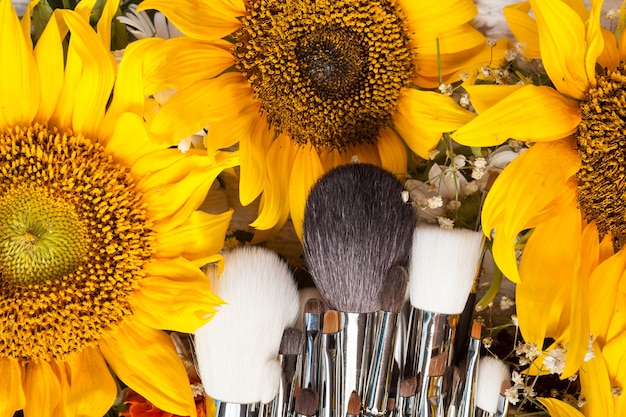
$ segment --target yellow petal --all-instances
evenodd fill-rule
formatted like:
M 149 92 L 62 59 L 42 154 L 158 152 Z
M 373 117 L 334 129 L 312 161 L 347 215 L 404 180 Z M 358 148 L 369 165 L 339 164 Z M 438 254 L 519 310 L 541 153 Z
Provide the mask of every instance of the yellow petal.
M 240 181 L 239 196 L 242 205 L 246 206 L 253 202 L 263 190 L 266 184 L 267 178 L 267 165 L 266 158 L 273 139 L 272 131 L 269 128 L 265 116 L 257 114 L 256 107 L 251 109 L 247 109 L 243 117 L 249 121 L 249 136 L 241 140 L 239 144 L 241 162 L 240 167 Z
M 124 113 L 116 120 L 114 129 L 110 137 L 104 137 L 102 141 L 105 146 L 105 151 L 112 155 L 126 166 L 132 167 L 139 158 L 147 154 L 149 155 L 163 149 L 164 146 L 153 142 L 146 131 L 145 125 L 141 117 L 136 114 L 130 113 Z
M 511 162 L 499 176 L 488 194 L 482 213 L 482 225 L 488 235 L 496 228 L 496 236 L 493 247 L 494 258 L 505 275 L 515 282 L 520 282 L 514 246 L 518 234 L 533 225 L 532 220 L 543 209 L 556 199 L 564 190 L 566 184 L 577 171 L 580 164 L 579 156 L 573 149 L 572 142 L 565 141 L 538 143 Z
M 550 416 L 555 417 L 585 417 L 582 413 L 575 408 L 568 404 L 560 400 L 552 398 L 541 398 L 536 398 L 541 404 L 545 406 L 548 411 Z
M 503 13 L 508 24 L 517 41 L 524 43 L 524 51 L 523 56 L 528 59 L 541 59 L 539 43 L 539 36 L 535 20 L 528 15 L 530 8 L 529 2 L 522 2 L 503 7 Z
M 160 261 L 152 265 L 146 272 L 148 276 L 140 281 L 141 289 L 133 294 L 131 302 L 136 319 L 144 325 L 153 328 L 192 333 L 211 319 L 217 307 L 224 302 L 211 291 L 210 284 L 205 274 L 191 263 L 178 258 L 178 260 Z
M 603 357 L 600 353 L 600 346 L 594 341 L 593 346 L 595 357 L 587 362 L 583 363 L 579 374 L 581 386 L 581 393 L 587 400 L 582 409 L 585 414 L 589 416 L 602 416 L 611 417 L 614 415 L 613 410 L 613 398 L 611 390 L 611 383 Z
M 626 386 L 626 333 L 622 333 L 620 336 L 614 339 L 602 348 L 602 355 L 604 358 L 610 381 L 615 385 L 621 387 Z M 621 416 L 626 415 L 626 400 L 623 394 L 615 399 L 615 416 Z
M 394 118 L 394 127 L 403 140 L 415 153 L 424 158 L 428 158 L 428 152 L 435 148 L 443 133 L 453 131 L 474 118 L 474 114 L 462 108 L 449 97 L 438 93 L 413 89 L 404 89 L 401 95 L 397 112 Z
M 31 15 L 35 7 L 39 4 L 39 0 L 32 0 L 27 3 L 23 16 L 21 18 L 21 24 L 24 37 L 29 48 L 32 49 L 33 47 L 31 35 L 32 24 Z
M 278 225 L 283 225 L 287 219 L 289 214 L 289 203 L 288 198 L 289 180 L 296 151 L 296 147 L 288 136 L 283 134 L 281 135 L 272 142 L 267 154 L 266 161 L 267 177 L 260 203 L 258 216 L 250 225 L 251 227 L 262 230 L 268 230 L 273 228 Z M 241 182 L 245 181 L 242 175 Z
M 324 173 L 323 168 L 316 150 L 310 145 L 305 145 L 298 148 L 294 160 L 294 166 L 298 169 L 292 169 L 289 184 L 289 201 L 291 217 L 296 233 L 301 241 L 303 237 L 303 224 L 306 201 L 311 188 L 315 183 Z
M 107 362 L 111 367 L 116 375 L 127 385 L 162 410 L 178 415 L 195 417 L 196 413 L 193 396 L 186 371 L 178 355 L 170 337 L 163 331 L 154 329 L 128 319 L 123 325 L 100 340 L 100 348 Z
M 604 48 L 601 54 L 597 59 L 598 63 L 603 67 L 606 67 L 610 69 L 614 69 L 618 65 L 620 61 L 620 54 L 617 43 L 616 44 L 615 34 L 601 27 L 601 32 L 604 39 Z
M 472 85 L 464 86 L 469 95 L 472 105 L 478 114 L 482 114 L 506 98 L 510 95 L 523 87 L 522 85 L 498 85 L 483 84 L 479 85 Z
M 107 46 L 105 47 L 91 27 L 82 20 L 76 13 L 66 11 L 63 15 L 72 35 L 68 53 L 81 61 L 82 68 L 80 77 L 71 94 L 75 95 L 74 107 L 72 111 L 72 126 L 75 133 L 81 133 L 88 137 L 98 137 L 99 131 L 114 83 L 117 66 L 114 59 Z
M 186 259 L 193 259 L 200 258 L 214 254 L 218 252 L 222 249 L 225 236 L 233 211 L 232 210 L 219 214 L 211 214 L 199 211 L 194 211 L 184 223 L 173 229 L 166 231 L 160 231 L 156 235 L 156 240 L 155 245 L 158 258 L 172 258 L 182 257 Z
M 97 24 L 97 33 L 100 39 L 102 44 L 109 50 L 111 43 L 111 23 L 119 9 L 120 0 L 107 0 L 103 6 L 101 16 Z
M 17 360 L 6 358 L 0 358 L 0 375 L 3 375 L 0 385 L 0 398 L 4 399 L 0 403 L 0 417 L 12 417 L 16 411 L 23 408 L 26 401 L 22 381 L 22 377 L 23 369 Z
M 65 412 L 67 416 L 104 416 L 117 397 L 117 386 L 99 350 L 94 347 L 86 347 L 79 353 L 67 360 L 71 373 L 70 384 L 65 405 Z
M 35 416 L 50 415 L 53 410 L 60 404 L 62 395 L 61 388 L 61 382 L 59 376 L 55 371 L 56 365 L 54 367 L 51 363 L 44 361 L 31 361 L 25 373 L 24 384 L 24 392 L 26 400 L 24 411 L 24 415 Z
M 581 119 L 577 102 L 568 99 L 552 88 L 528 85 L 513 92 L 452 134 L 452 138 L 462 144 L 470 146 L 491 146 L 500 144 L 511 138 L 526 141 L 537 142 L 550 141 L 564 138 L 575 132 Z
M 577 259 L 580 255 L 582 224 L 581 214 L 577 207 L 574 193 L 572 193 L 570 206 L 548 221 L 536 227 L 524 249 L 519 270 L 521 281 L 516 287 L 517 312 L 520 329 L 526 341 L 542 347 L 545 337 L 557 339 L 561 337 L 568 324 L 570 309 L 572 285 L 576 279 L 578 270 Z M 546 276 L 551 281 L 550 290 L 546 292 Z M 499 239 L 497 228 L 495 240 Z M 562 316 L 566 319 L 565 324 L 561 320 Z
M 586 30 L 586 46 L 585 63 L 587 78 L 589 85 L 595 86 L 596 76 L 595 68 L 599 57 L 605 49 L 604 38 L 604 34 L 601 25 L 602 1 L 595 1 L 597 2 L 592 2 L 589 17 L 585 22 Z M 615 46 L 615 41 L 614 39 L 610 42 Z
M 178 28 L 186 35 L 203 40 L 210 40 L 221 39 L 237 30 L 241 24 L 237 18 L 245 15 L 244 1 L 209 1 L 161 0 L 147 0 L 140 3 L 137 9 L 139 11 L 151 9 L 159 10 Z
M 0 127 L 12 127 L 16 125 L 29 125 L 37 112 L 40 98 L 40 80 L 31 45 L 26 39 L 18 18 L 10 1 L 5 0 L 0 3 L 0 63 L 0 122 Z
M 540 40 L 540 46 L 543 64 L 551 80 L 557 89 L 564 94 L 576 99 L 582 99 L 589 85 L 586 63 L 586 36 L 584 23 L 578 14 L 564 3 L 560 1 L 544 1 L 530 0 L 532 9 L 537 18 L 537 23 Z
M 37 115 L 38 121 L 48 121 L 51 117 L 54 111 L 63 85 L 64 77 L 64 55 L 62 41 L 67 32 L 67 27 L 61 17 L 60 13 L 55 11 L 51 17 L 36 45 L 34 52 L 41 81 L 41 100 Z
M 380 130 L 380 137 L 377 143 L 377 147 L 381 162 L 381 166 L 390 172 L 396 174 L 402 174 L 406 173 L 407 167 L 407 149 L 402 141 L 392 129 L 385 128 Z
M 399 4 L 405 15 L 409 25 L 410 30 L 415 34 L 416 42 L 420 42 L 424 35 L 430 35 L 442 32 L 444 30 L 457 27 L 469 22 L 476 16 L 477 12 L 476 6 L 473 1 L 461 0 L 429 0 L 417 2 L 409 0 L 399 0 Z

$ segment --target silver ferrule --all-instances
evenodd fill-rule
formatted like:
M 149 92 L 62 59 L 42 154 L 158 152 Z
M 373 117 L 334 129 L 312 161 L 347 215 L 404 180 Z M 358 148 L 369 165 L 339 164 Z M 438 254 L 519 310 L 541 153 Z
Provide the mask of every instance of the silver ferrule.
M 416 407 L 417 405 L 416 401 L 416 397 L 414 394 L 413 396 L 405 397 L 398 396 L 396 400 L 395 411 L 395 417 L 411 417 L 415 416 Z
M 304 313 L 305 341 L 302 363 L 302 369 L 301 388 L 309 388 L 316 389 L 318 385 L 317 381 L 319 373 L 320 353 L 320 345 L 322 322 L 321 324 L 322 315 L 315 313 Z
M 317 391 L 319 396 L 318 417 L 338 417 L 340 408 L 339 399 L 341 394 L 339 384 L 341 372 L 341 368 L 338 358 L 339 351 L 338 344 L 338 333 L 324 333 L 321 337 L 321 345 L 320 349 L 321 363 Z
M 393 358 L 396 338 L 395 333 L 398 314 L 389 312 L 382 312 L 371 353 L 371 359 L 367 377 L 367 382 L 365 386 L 365 394 L 363 403 L 366 414 L 373 416 L 382 416 L 386 411 L 389 389 L 391 385 Z
M 468 350 L 466 362 L 465 377 L 465 381 L 460 402 L 458 408 L 457 417 L 474 417 L 474 393 L 476 381 L 476 374 L 478 362 L 480 354 L 481 341 L 478 339 L 470 338 L 468 346 Z
M 498 400 L 496 417 L 506 417 L 508 413 L 509 403 L 509 402 L 505 395 L 500 394 Z
M 418 386 L 417 390 L 418 400 L 418 408 L 417 412 L 420 417 L 436 417 L 445 415 L 444 410 L 444 400 L 445 393 L 443 376 L 452 359 L 455 330 L 458 322 L 459 315 L 450 315 L 418 310 L 416 316 L 421 323 L 421 332 L 416 360 L 416 374 L 418 378 Z M 433 367 L 438 365 L 442 368 L 433 373 Z M 433 362 L 436 357 L 438 362 Z
M 341 312 L 340 351 L 339 355 L 341 363 L 342 374 L 340 386 L 341 392 L 340 403 L 341 417 L 347 416 L 348 399 L 354 390 L 363 399 L 363 391 L 367 375 L 367 369 L 370 362 L 373 327 L 375 323 L 375 317 L 376 313 L 351 313 Z
M 497 413 L 491 413 L 480 408 L 476 407 L 475 410 L 475 417 L 496 417 Z
M 281 364 L 281 376 L 279 386 L 278 393 L 274 400 L 263 409 L 267 411 L 263 417 L 289 417 L 293 416 L 295 405 L 295 394 L 298 390 L 299 379 L 297 376 L 297 372 L 300 367 L 300 355 L 292 354 L 279 354 L 278 357 Z
M 214 400 L 216 408 L 216 417 L 260 417 L 261 403 L 244 404 L 225 402 L 218 400 Z

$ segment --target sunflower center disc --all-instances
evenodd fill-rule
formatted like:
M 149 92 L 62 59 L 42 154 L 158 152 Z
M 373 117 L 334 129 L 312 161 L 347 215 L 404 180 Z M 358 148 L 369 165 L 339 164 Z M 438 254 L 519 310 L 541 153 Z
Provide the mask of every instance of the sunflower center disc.
M 413 74 L 413 51 L 409 45 L 410 40 L 403 15 L 392 0 L 350 0 L 346 1 L 322 0 L 284 1 L 280 0 L 252 0 L 247 3 L 247 15 L 242 18 L 242 27 L 233 35 L 236 41 L 233 51 L 236 67 L 246 78 L 275 135 L 286 134 L 297 144 L 312 144 L 318 150 L 342 150 L 351 145 L 374 142 L 379 136 L 380 129 L 391 125 L 401 90 L 408 87 Z
M 71 272 L 82 262 L 84 254 L 85 231 L 73 209 L 62 201 L 57 201 L 46 195 L 44 190 L 26 190 L 14 189 L 4 196 L 0 204 L 0 277 L 16 284 L 31 284 L 58 279 Z
M 581 168 L 577 174 L 578 186 L 578 200 L 586 220 L 596 222 L 600 236 L 611 235 L 616 249 L 621 248 L 626 242 L 626 205 L 624 201 L 626 194 L 626 146 L 624 133 L 626 129 L 626 66 L 622 63 L 614 70 L 607 70 L 606 74 L 599 76 L 595 88 L 590 88 L 580 107 L 582 118 L 577 135 L 578 150 L 581 157 Z

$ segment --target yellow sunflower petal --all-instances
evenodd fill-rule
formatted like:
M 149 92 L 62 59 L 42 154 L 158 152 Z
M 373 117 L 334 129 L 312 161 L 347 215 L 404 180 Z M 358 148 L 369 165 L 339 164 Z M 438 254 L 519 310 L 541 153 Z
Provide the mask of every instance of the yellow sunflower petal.
M 34 416 L 49 415 L 60 403 L 62 398 L 61 383 L 59 376 L 55 371 L 55 366 L 46 361 L 29 362 L 24 379 L 24 391 L 26 402 L 24 409 L 24 414 Z
M 611 390 L 611 383 L 603 357 L 600 353 L 600 348 L 597 342 L 593 342 L 593 349 L 595 353 L 595 357 L 587 362 L 583 363 L 579 374 L 581 386 L 581 393 L 587 400 L 583 408 L 583 412 L 589 416 L 602 416 L 610 417 L 614 416 L 613 409 L 613 398 Z
M 147 154 L 149 155 L 163 149 L 163 145 L 159 145 L 153 142 L 146 131 L 145 125 L 141 117 L 133 113 L 124 113 L 116 121 L 114 130 L 108 140 L 103 140 L 106 152 L 113 155 L 118 160 L 127 166 L 133 166 L 139 158 Z M 130 136 L 134 139 L 132 141 L 128 140 Z
M 594 85 L 595 87 L 596 73 L 595 68 L 597 64 L 598 58 L 606 48 L 604 42 L 604 32 L 601 26 L 602 1 L 597 1 L 591 3 L 591 11 L 589 17 L 585 22 L 586 28 L 586 46 L 585 63 L 587 78 L 589 85 Z M 616 44 L 614 39 L 610 42 L 614 45 Z
M 0 127 L 30 124 L 37 112 L 40 95 L 40 80 L 31 45 L 25 40 L 25 35 L 12 5 L 11 1 L 3 0 L 0 4 L 0 63 L 0 122 Z
M 468 93 L 473 107 L 479 115 L 483 113 L 503 100 L 510 95 L 523 87 L 523 85 L 495 85 L 484 84 L 480 85 L 469 85 L 464 87 Z
M 551 80 L 559 91 L 575 99 L 582 99 L 589 85 L 586 64 L 586 36 L 584 23 L 576 12 L 564 3 L 559 1 L 544 1 L 530 0 L 532 9 L 536 16 L 543 64 Z
M 262 192 L 267 180 L 267 172 L 266 155 L 273 139 L 272 131 L 269 128 L 265 116 L 257 115 L 256 106 L 245 110 L 247 114 L 243 120 L 250 120 L 249 131 L 249 136 L 240 141 L 239 145 L 241 161 L 240 170 L 240 183 L 239 196 L 242 205 L 246 206 L 253 202 Z
M 542 346 L 545 337 L 560 338 L 568 323 L 563 323 L 561 318 L 569 319 L 572 287 L 577 275 L 577 259 L 580 255 L 582 224 L 581 214 L 576 205 L 574 192 L 572 193 L 570 206 L 549 221 L 536 227 L 525 247 L 520 264 L 521 282 L 516 285 L 517 312 L 520 329 L 526 341 Z M 546 278 L 551 282 L 547 291 Z M 496 240 L 499 238 L 496 229 Z
M 603 67 L 606 67 L 610 69 L 614 69 L 618 65 L 620 61 L 620 52 L 619 52 L 614 33 L 603 28 L 601 28 L 601 32 L 604 39 L 604 48 L 601 54 L 597 59 L 598 63 Z
M 116 330 L 100 340 L 100 348 L 107 362 L 116 374 L 124 383 L 147 399 L 159 409 L 178 415 L 195 417 L 196 413 L 193 396 L 186 371 L 178 355 L 171 339 L 164 331 L 154 329 L 129 319 Z
M 528 85 L 513 92 L 470 122 L 465 125 L 452 134 L 452 138 L 462 144 L 470 146 L 491 146 L 500 144 L 511 138 L 526 141 L 539 142 L 550 141 L 564 138 L 575 132 L 581 119 L 576 102 L 563 97 L 560 93 L 549 87 L 539 87 L 532 85 Z
M 289 137 L 285 135 L 281 135 L 271 143 L 266 159 L 267 178 L 261 199 L 258 217 L 250 225 L 251 227 L 262 230 L 268 230 L 285 223 L 289 214 L 289 206 L 287 197 L 289 186 L 289 178 L 291 174 L 293 159 L 296 152 L 296 148 Z
M 534 19 L 528 15 L 530 8 L 529 2 L 522 2 L 503 7 L 503 13 L 508 24 L 517 41 L 524 43 L 523 56 L 528 59 L 541 59 L 539 41 L 539 36 L 536 23 Z
M 575 408 L 568 404 L 560 400 L 552 398 L 541 398 L 536 398 L 541 404 L 545 406 L 548 411 L 550 416 L 555 417 L 585 417 L 582 413 Z
M 23 15 L 20 20 L 24 37 L 28 46 L 32 49 L 33 47 L 31 35 L 32 25 L 31 15 L 35 7 L 39 4 L 39 0 L 31 0 L 27 4 Z
M 48 121 L 51 117 L 54 111 L 63 85 L 64 77 L 64 55 L 62 41 L 68 30 L 59 12 L 55 11 L 51 17 L 35 47 L 34 53 L 41 81 L 41 100 L 37 115 L 37 120 L 42 121 Z
M 621 387 L 626 386 L 626 333 L 622 332 L 618 337 L 614 339 L 602 348 L 602 356 L 604 357 L 610 379 L 614 385 Z M 615 401 L 615 416 L 621 416 L 626 415 L 626 399 L 624 395 L 619 395 Z
M 245 15 L 245 7 L 243 1 L 228 2 L 222 1 L 160 0 L 145 0 L 137 6 L 137 11 L 156 9 L 163 13 L 170 21 L 186 35 L 203 40 L 211 40 L 220 39 L 232 33 L 240 27 L 240 21 L 236 18 Z
M 110 0 L 105 2 L 100 19 L 98 20 L 97 27 L 97 33 L 102 43 L 107 49 L 110 48 L 111 42 L 111 24 L 119 8 L 120 0 Z
M 619 293 L 619 284 L 623 277 L 626 270 L 626 251 L 622 250 L 598 265 L 591 275 L 589 284 L 590 290 L 590 311 L 594 312 L 590 315 L 591 332 L 599 343 L 602 344 L 606 341 L 606 338 Z
M 177 227 L 168 231 L 159 231 L 156 236 L 155 246 L 157 251 L 156 255 L 160 258 L 171 258 L 183 257 L 187 259 L 193 259 L 205 257 L 219 252 L 222 248 L 225 236 L 233 211 L 232 210 L 219 214 L 211 214 L 199 211 L 194 211 L 184 223 Z
M 405 142 L 411 149 L 423 158 L 428 158 L 428 154 L 438 143 L 443 133 L 453 131 L 473 119 L 475 115 L 459 106 L 449 97 L 438 93 L 413 89 L 405 89 L 402 93 L 394 120 L 394 127 Z
M 417 2 L 409 0 L 399 0 L 400 7 L 403 10 L 410 27 L 411 31 L 415 33 L 415 37 L 417 42 L 421 41 L 422 35 L 426 34 L 430 35 L 440 33 L 444 30 L 462 25 L 471 21 L 476 15 L 478 11 L 474 2 L 465 0 L 429 0 Z M 449 12 L 454 9 L 454 13 Z
M 302 241 L 303 235 L 303 224 L 306 201 L 311 188 L 315 183 L 324 173 L 323 168 L 316 150 L 310 145 L 306 145 L 298 148 L 295 156 L 293 165 L 297 169 L 292 169 L 289 181 L 289 201 L 291 217 L 297 235 Z
M 0 373 L 3 377 L 3 381 L 0 384 L 0 396 L 3 400 L 0 403 L 0 416 L 5 417 L 12 417 L 16 411 L 23 408 L 26 401 L 22 381 L 22 368 L 17 360 L 6 358 L 0 359 Z
M 407 168 L 407 151 L 403 142 L 393 130 L 385 128 L 380 131 L 380 137 L 377 143 L 378 152 L 381 160 L 381 166 L 390 172 L 397 174 L 402 174 L 406 172 Z
M 117 386 L 99 350 L 94 347 L 86 347 L 78 354 L 67 360 L 71 374 L 71 383 L 67 395 L 67 399 L 64 405 L 67 416 L 104 416 L 117 397 Z
M 137 320 L 148 327 L 191 333 L 210 320 L 219 305 L 223 304 L 223 300 L 212 292 L 205 274 L 191 263 L 179 258 L 174 260 L 161 260 L 150 265 L 146 270 L 147 277 L 140 281 L 141 289 L 133 294 L 132 301 L 134 314 Z
M 564 141 L 537 143 L 509 164 L 499 176 L 488 194 L 482 213 L 482 224 L 487 235 L 496 228 L 496 236 L 493 247 L 494 258 L 505 275 L 515 282 L 520 282 L 514 246 L 518 234 L 532 225 L 533 217 L 561 194 L 566 184 L 577 171 L 580 164 L 579 156 L 573 149 L 572 142 Z

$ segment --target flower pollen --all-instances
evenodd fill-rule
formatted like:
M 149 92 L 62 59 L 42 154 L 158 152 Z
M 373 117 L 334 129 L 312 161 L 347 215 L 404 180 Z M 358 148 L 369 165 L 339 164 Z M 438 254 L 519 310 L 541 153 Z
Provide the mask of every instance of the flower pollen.
M 318 150 L 341 150 L 354 144 L 374 142 L 378 137 L 380 129 L 391 125 L 401 89 L 408 86 L 414 69 L 412 61 L 413 55 L 403 17 L 395 2 L 388 0 L 304 0 L 300 1 L 252 0 L 247 3 L 247 15 L 242 18 L 242 27 L 233 35 L 236 42 L 233 51 L 237 68 L 245 76 L 276 135 L 286 133 L 298 144 L 311 143 Z
M 64 360 L 69 355 L 96 343 L 104 332 L 117 326 L 132 311 L 127 297 L 138 287 L 138 281 L 143 275 L 143 266 L 153 253 L 151 225 L 129 169 L 119 164 L 97 143 L 79 136 L 38 125 L 26 129 L 14 128 L 0 133 L 0 310 L 2 333 L 0 337 L 0 357 L 24 360 Z
M 577 135 L 578 151 L 581 157 L 581 167 L 577 174 L 578 186 L 578 199 L 583 215 L 587 221 L 595 221 L 601 238 L 608 234 L 612 237 L 615 248 L 619 250 L 626 242 L 626 206 L 623 202 L 626 194 L 626 146 L 624 146 L 624 132 L 626 128 L 626 65 L 622 63 L 614 70 L 608 70 L 606 74 L 598 77 L 596 86 L 589 89 L 580 107 L 582 119 L 579 126 Z

